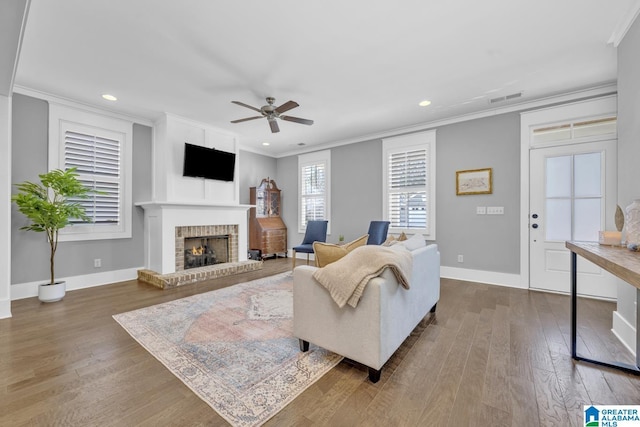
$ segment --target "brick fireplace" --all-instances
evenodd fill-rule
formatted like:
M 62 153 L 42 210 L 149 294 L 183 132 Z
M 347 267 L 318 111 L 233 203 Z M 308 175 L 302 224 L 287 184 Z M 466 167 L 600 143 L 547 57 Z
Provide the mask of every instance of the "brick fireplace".
M 220 249 L 215 250 L 213 254 L 202 253 L 195 256 L 200 255 L 206 258 L 208 254 L 215 256 L 217 260 L 221 260 L 221 262 L 213 262 L 209 263 L 204 260 L 202 264 L 212 265 L 227 262 L 238 262 L 238 225 L 206 225 L 202 226 L 179 226 L 175 228 L 175 271 L 182 271 L 190 267 L 184 260 L 189 257 L 188 253 L 192 248 L 199 249 L 195 244 L 185 245 L 185 241 L 199 240 L 201 246 L 203 240 L 227 238 L 226 254 L 220 254 Z
M 232 274 L 258 269 L 262 267 L 262 261 L 247 260 L 247 211 L 251 205 L 217 205 L 201 203 L 179 202 L 147 202 L 136 204 L 145 210 L 145 247 L 146 269 L 138 271 L 138 278 L 161 288 L 172 287 Z M 227 262 L 185 269 L 185 239 L 198 237 L 204 238 L 224 236 L 228 239 Z

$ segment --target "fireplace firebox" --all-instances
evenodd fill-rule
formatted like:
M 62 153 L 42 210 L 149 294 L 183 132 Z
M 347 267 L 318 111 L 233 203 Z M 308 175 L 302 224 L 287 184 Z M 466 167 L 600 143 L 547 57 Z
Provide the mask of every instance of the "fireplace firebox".
M 229 262 L 229 235 L 221 235 L 219 236 L 203 236 L 187 238 L 184 239 L 184 270 L 188 269 Z

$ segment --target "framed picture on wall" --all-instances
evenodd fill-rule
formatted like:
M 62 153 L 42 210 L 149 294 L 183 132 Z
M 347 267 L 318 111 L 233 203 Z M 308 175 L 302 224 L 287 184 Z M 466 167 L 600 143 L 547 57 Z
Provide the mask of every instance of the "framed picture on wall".
M 492 194 L 492 168 L 484 168 L 486 169 L 481 169 L 458 171 L 456 173 L 456 195 Z

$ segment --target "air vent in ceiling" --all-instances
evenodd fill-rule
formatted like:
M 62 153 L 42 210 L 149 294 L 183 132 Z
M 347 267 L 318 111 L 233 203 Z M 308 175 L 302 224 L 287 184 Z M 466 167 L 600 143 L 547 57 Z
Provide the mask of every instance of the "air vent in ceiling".
M 495 98 L 489 100 L 489 103 L 492 104 L 504 102 L 508 101 L 522 97 L 523 93 L 521 92 L 517 92 L 517 93 Z

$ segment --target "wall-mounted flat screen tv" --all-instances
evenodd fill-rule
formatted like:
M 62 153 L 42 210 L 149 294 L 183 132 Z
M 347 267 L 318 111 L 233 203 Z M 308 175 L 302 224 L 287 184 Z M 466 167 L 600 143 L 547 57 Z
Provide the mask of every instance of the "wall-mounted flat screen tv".
M 185 143 L 183 176 L 192 177 L 202 177 L 207 179 L 211 179 L 225 181 L 234 181 L 234 175 L 236 154 L 191 144 Z

